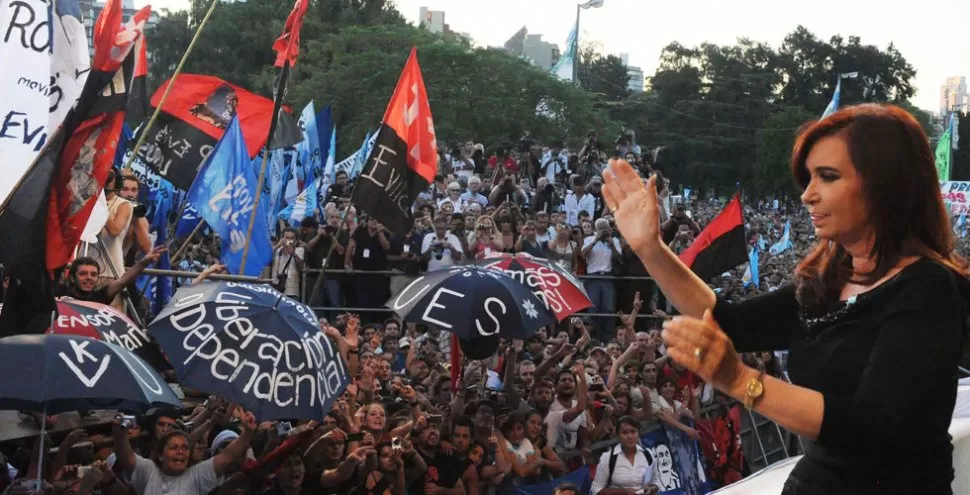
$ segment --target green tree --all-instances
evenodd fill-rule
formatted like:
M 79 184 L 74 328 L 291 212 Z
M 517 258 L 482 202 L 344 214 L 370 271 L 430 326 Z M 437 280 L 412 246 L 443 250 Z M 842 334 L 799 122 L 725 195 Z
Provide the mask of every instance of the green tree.
M 492 145 L 517 141 L 526 130 L 543 142 L 575 136 L 580 137 L 590 127 L 609 126 L 607 113 L 595 109 L 589 96 L 579 88 L 559 81 L 547 72 L 497 49 L 473 49 L 408 26 L 382 25 L 344 28 L 319 40 L 310 41 L 303 61 L 298 66 L 291 95 L 295 101 L 303 102 L 313 98 L 333 104 L 335 120 L 347 142 L 342 139 L 338 147 L 345 153 L 356 148 L 366 131 L 376 129 L 412 45 L 416 46 L 434 117 L 436 134 L 440 142 L 475 140 Z
M 801 107 L 792 106 L 781 108 L 769 115 L 763 123 L 763 128 L 757 132 L 756 166 L 752 188 L 758 195 L 774 193 L 788 194 L 796 194 L 797 190 L 790 172 L 791 155 L 794 144 L 797 129 L 802 125 L 818 118 L 815 114 Z
M 580 63 L 577 70 L 577 74 L 580 86 L 587 91 L 606 101 L 620 101 L 631 94 L 628 88 L 629 80 L 629 75 L 626 67 L 618 56 L 611 55 L 604 55 L 596 51 L 595 47 L 587 46 L 581 50 Z
M 847 40 L 840 36 L 834 36 L 827 42 L 820 39 L 800 25 L 796 30 L 786 37 L 779 51 L 778 70 L 784 81 L 779 95 L 785 103 L 799 106 L 821 114 L 831 99 L 836 86 L 838 74 L 854 72 L 859 73 L 856 78 L 843 79 L 840 96 L 843 106 L 866 102 L 901 102 L 909 99 L 916 93 L 911 81 L 915 74 L 915 70 L 891 43 L 884 51 L 873 45 L 863 45 L 859 36 L 849 36 Z

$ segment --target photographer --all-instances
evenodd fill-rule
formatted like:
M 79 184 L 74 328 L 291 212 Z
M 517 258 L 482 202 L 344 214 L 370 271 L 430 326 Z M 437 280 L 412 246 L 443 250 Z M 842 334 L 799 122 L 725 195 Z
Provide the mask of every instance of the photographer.
M 547 214 L 557 210 L 560 204 L 562 204 L 561 200 L 556 193 L 555 185 L 546 178 L 542 177 L 537 181 L 536 193 L 529 209 L 531 213 L 543 212 Z
M 559 177 L 564 176 L 570 172 L 567 166 L 569 159 L 568 153 L 562 149 L 562 143 L 557 142 L 549 152 L 544 155 L 541 161 L 540 172 L 550 183 L 555 183 Z
M 580 212 L 584 211 L 588 214 L 593 214 L 596 208 L 595 198 L 587 192 L 581 177 L 573 176 L 571 183 L 572 191 L 566 196 L 564 204 L 564 211 L 566 215 L 566 222 L 571 226 L 580 226 Z
M 124 256 L 125 252 L 124 246 L 133 222 L 136 217 L 136 205 L 119 194 L 123 186 L 124 180 L 113 168 L 109 172 L 104 191 L 108 209 L 109 217 L 98 236 L 98 245 L 91 251 L 101 267 L 98 286 L 103 287 L 122 276 L 125 272 Z M 109 303 L 119 310 L 124 312 L 124 302 L 119 298 L 114 298 Z M 144 217 L 144 207 L 137 208 L 139 215 Z
M 451 153 L 452 160 L 451 164 L 452 172 L 459 177 L 470 177 L 474 174 L 475 168 L 475 163 L 473 157 L 475 150 L 475 144 L 471 141 L 467 141 L 464 146 L 456 146 Z
M 287 228 L 276 248 L 274 253 L 271 277 L 275 282 L 273 287 L 290 297 L 299 298 L 301 277 L 305 258 L 305 248 L 298 242 L 296 229 Z
M 700 228 L 694 220 L 687 216 L 683 203 L 674 204 L 673 212 L 668 220 L 662 224 L 663 239 L 664 243 L 668 245 L 674 241 L 678 233 L 682 231 L 681 226 L 686 227 L 691 236 L 696 237 L 700 232 Z
M 518 206 L 526 203 L 528 199 L 524 191 L 516 185 L 516 175 L 507 175 L 502 180 L 501 184 L 493 189 L 489 197 L 489 204 L 496 205 L 500 205 L 506 202 L 514 203 Z
M 622 254 L 620 241 L 614 236 L 608 220 L 602 218 L 595 220 L 595 233 L 584 240 L 582 255 L 587 263 L 587 271 L 589 275 L 611 275 Z M 593 279 L 585 281 L 584 285 L 597 313 L 615 314 L 615 291 L 612 280 L 606 279 Z M 601 334 L 597 337 L 603 342 L 607 342 L 613 338 L 615 322 L 613 317 L 603 317 L 596 327 Z
M 448 222 L 443 218 L 439 217 L 434 220 L 434 232 L 426 235 L 422 242 L 421 254 L 428 263 L 428 269 L 429 271 L 452 266 L 461 261 L 463 252 L 462 245 L 454 233 L 448 232 Z
M 132 204 L 134 217 L 125 242 L 126 250 L 128 257 L 127 264 L 133 264 L 136 253 L 135 246 L 143 253 L 147 253 L 151 251 L 152 247 L 152 240 L 150 236 L 148 219 L 144 216 L 147 212 L 144 206 L 137 203 L 138 199 L 140 187 L 140 183 L 136 177 L 132 175 L 122 175 L 122 185 L 119 192 L 120 196 L 128 201 Z

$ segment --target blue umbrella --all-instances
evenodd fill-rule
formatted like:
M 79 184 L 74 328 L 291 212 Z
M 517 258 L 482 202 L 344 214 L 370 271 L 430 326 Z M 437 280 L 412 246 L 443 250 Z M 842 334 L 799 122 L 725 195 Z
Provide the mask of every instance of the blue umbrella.
M 320 329 L 314 313 L 308 306 L 286 297 L 269 286 L 230 282 L 205 282 L 197 285 L 180 288 L 170 302 L 149 326 L 149 331 L 156 339 L 174 368 L 181 384 L 233 400 L 252 412 L 260 420 L 287 419 L 311 419 L 322 421 L 350 381 L 349 373 L 336 348 Z
M 415 280 L 385 305 L 395 311 L 406 321 L 425 324 L 457 334 L 461 339 L 471 340 L 498 335 L 522 339 L 528 338 L 543 326 L 555 323 L 554 316 L 533 292 L 506 274 L 478 266 L 457 266 L 426 273 Z
M 123 347 L 83 336 L 58 334 L 54 335 L 18 335 L 0 339 L 0 361 L 9 372 L 0 377 L 0 409 L 32 410 L 53 413 L 99 409 L 114 409 L 133 412 L 144 412 L 151 408 L 166 407 L 182 408 L 182 403 L 156 371 L 143 360 Z

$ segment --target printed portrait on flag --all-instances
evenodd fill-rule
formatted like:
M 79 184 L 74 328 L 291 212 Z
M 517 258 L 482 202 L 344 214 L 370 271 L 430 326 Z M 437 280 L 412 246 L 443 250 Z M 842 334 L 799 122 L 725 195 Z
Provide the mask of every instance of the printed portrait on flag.
M 137 154 L 141 160 L 180 190 L 188 190 L 200 167 L 217 142 L 223 135 L 233 115 L 237 115 L 250 157 L 255 156 L 265 143 L 273 113 L 273 101 L 215 77 L 189 74 L 179 76 L 155 123 Z M 157 89 L 152 98 L 152 106 L 157 106 L 170 80 Z

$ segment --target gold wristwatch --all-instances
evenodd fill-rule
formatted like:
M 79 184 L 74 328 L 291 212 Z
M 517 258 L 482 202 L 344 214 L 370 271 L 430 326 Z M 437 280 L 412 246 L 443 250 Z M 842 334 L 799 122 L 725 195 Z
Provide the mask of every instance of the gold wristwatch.
M 748 382 L 745 388 L 745 394 L 743 400 L 744 405 L 749 411 L 754 407 L 754 403 L 764 394 L 764 386 L 763 381 L 764 371 L 762 370 L 756 378 L 751 378 Z

